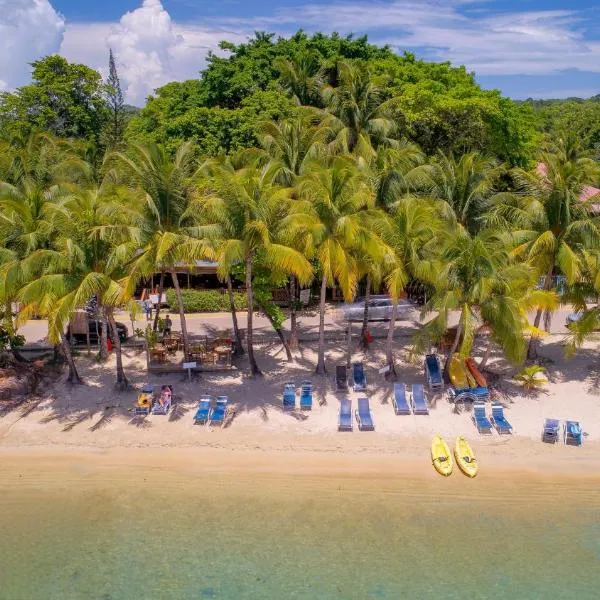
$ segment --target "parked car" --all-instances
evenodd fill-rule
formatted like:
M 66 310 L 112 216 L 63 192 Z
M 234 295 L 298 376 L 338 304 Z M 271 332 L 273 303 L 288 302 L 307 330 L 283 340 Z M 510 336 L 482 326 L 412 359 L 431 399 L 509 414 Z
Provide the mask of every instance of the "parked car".
M 102 331 L 103 324 L 100 320 L 90 319 L 89 322 L 89 330 L 90 344 L 97 345 Z M 125 324 L 118 322 L 116 324 L 119 336 L 119 339 L 122 343 L 126 341 L 128 337 L 128 330 Z M 79 334 L 75 333 L 72 340 L 76 343 L 87 343 L 87 339 L 85 334 Z M 112 333 L 109 327 L 108 332 L 108 338 L 112 341 Z M 70 339 L 70 326 L 67 330 L 67 338 Z
M 393 307 L 392 299 L 386 295 L 374 295 L 370 297 L 369 304 L 368 321 L 390 321 Z M 358 297 L 353 303 L 344 305 L 341 308 L 345 315 L 345 319 L 354 322 L 362 322 L 364 313 L 365 303 L 365 297 Z M 400 317 L 404 311 L 415 306 L 415 304 L 404 299 L 399 301 L 398 306 L 397 317 Z

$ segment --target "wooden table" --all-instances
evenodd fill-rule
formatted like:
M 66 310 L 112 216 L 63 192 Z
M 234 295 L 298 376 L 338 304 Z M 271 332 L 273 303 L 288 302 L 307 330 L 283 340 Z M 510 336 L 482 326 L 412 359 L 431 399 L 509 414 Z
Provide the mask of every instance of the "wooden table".
M 232 350 L 230 346 L 216 346 L 214 351 L 219 359 L 225 356 L 226 364 L 231 367 L 231 362 Z
M 161 363 L 166 363 L 167 361 L 166 350 L 161 347 L 156 347 L 150 350 L 150 354 L 151 360 Z

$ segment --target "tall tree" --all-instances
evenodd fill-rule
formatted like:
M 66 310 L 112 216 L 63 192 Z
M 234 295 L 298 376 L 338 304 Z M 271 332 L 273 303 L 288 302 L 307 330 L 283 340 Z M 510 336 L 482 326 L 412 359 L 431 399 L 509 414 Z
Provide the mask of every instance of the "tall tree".
M 253 164 L 237 169 L 230 160 L 213 164 L 201 203 L 208 224 L 197 228 L 197 236 L 216 242 L 216 254 L 222 279 L 227 277 L 235 265 L 244 265 L 248 306 L 246 340 L 251 376 L 261 374 L 254 355 L 253 338 L 253 311 L 254 307 L 253 286 L 254 268 L 258 264 L 279 273 L 293 275 L 306 284 L 312 277 L 312 266 L 301 252 L 286 244 L 289 235 L 285 230 L 289 225 L 286 219 L 290 208 L 290 190 L 274 184 L 271 170 L 267 167 L 260 168 Z
M 347 301 L 353 299 L 360 274 L 360 260 L 369 256 L 373 261 L 384 260 L 387 248 L 377 233 L 376 222 L 382 218 L 381 212 L 375 208 L 375 196 L 350 158 L 337 157 L 330 167 L 316 163 L 299 182 L 299 191 L 303 201 L 296 203 L 293 208 L 296 213 L 292 215 L 297 229 L 310 231 L 314 255 L 318 263 L 321 281 L 318 360 L 316 374 L 326 374 L 324 327 L 326 295 L 327 286 L 338 282 Z
M 548 291 L 555 287 L 555 275 L 563 275 L 569 285 L 576 283 L 582 275 L 584 251 L 600 248 L 600 230 L 593 212 L 593 205 L 599 196 L 584 197 L 585 189 L 598 178 L 598 166 L 593 160 L 570 155 L 564 148 L 556 153 L 542 155 L 542 161 L 534 172 L 516 170 L 513 174 L 517 188 L 517 194 L 505 194 L 492 206 L 492 217 L 499 227 L 506 226 L 514 229 L 515 254 L 528 262 L 543 280 L 541 288 Z M 538 336 L 534 334 L 530 339 L 528 358 L 535 358 L 537 354 Z M 538 307 L 533 325 L 538 330 L 544 310 Z
M 122 144 L 125 125 L 124 102 L 121 86 L 113 53 L 111 47 L 109 50 L 109 74 L 106 89 L 106 99 L 110 116 L 107 123 L 106 130 L 106 139 L 108 148 L 113 149 Z

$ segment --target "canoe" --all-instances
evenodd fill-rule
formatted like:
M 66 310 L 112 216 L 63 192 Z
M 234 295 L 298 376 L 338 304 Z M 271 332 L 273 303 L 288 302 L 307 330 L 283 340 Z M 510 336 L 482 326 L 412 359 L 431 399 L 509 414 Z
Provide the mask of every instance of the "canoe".
M 460 435 L 456 440 L 454 451 L 455 458 L 459 467 L 463 472 L 466 475 L 472 478 L 476 476 L 478 471 L 478 463 L 468 441 Z
M 465 360 L 466 366 L 475 380 L 478 387 L 487 387 L 487 382 L 485 378 L 481 373 L 477 367 L 475 361 L 470 357 Z
M 465 366 L 464 361 L 458 354 L 454 354 L 451 359 L 448 368 L 448 375 L 453 386 L 457 389 L 463 389 L 471 387 L 471 386 L 467 377 L 467 370 Z
M 448 476 L 452 473 L 453 465 L 452 457 L 448 446 L 444 439 L 441 436 L 437 435 L 432 439 L 431 450 L 432 463 L 437 472 L 444 476 Z

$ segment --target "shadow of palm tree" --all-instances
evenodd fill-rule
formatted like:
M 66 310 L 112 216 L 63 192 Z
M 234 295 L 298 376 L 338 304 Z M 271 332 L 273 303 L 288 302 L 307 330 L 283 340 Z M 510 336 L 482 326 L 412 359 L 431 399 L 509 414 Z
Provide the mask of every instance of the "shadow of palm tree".
M 92 419 L 95 413 L 82 413 L 73 419 L 63 427 L 62 432 L 70 432 L 73 428 L 87 420 Z
M 174 422 L 178 421 L 184 417 L 191 409 L 191 407 L 188 407 L 177 401 L 174 405 L 170 413 L 168 418 L 169 422 Z
M 115 407 L 111 407 L 104 410 L 103 414 L 97 422 L 92 425 L 89 429 L 93 432 L 97 431 L 105 426 L 111 422 L 113 418 L 117 411 Z
M 146 429 L 152 427 L 151 421 L 144 415 L 134 415 L 127 424 L 129 424 L 142 429 Z

